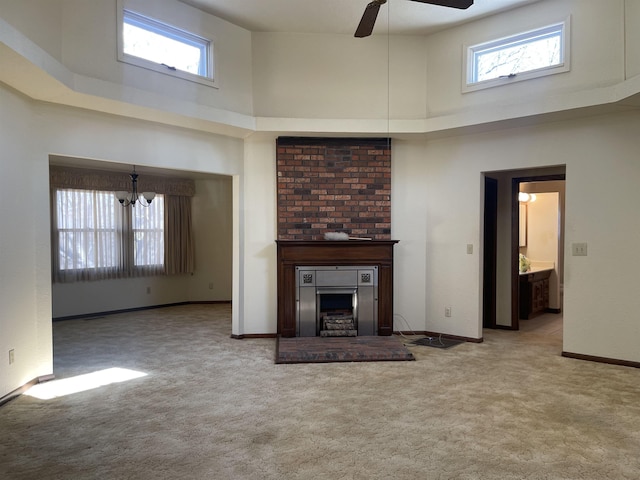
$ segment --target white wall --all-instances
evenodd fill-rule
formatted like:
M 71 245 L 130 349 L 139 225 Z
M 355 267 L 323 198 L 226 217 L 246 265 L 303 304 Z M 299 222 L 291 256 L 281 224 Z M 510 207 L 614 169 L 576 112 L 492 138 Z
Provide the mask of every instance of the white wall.
M 132 158 L 139 165 L 230 175 L 242 175 L 244 148 L 241 140 L 168 127 L 75 109 L 31 102 L 0 85 L 0 131 L 1 199 L 0 221 L 12 227 L 0 229 L 0 301 L 3 307 L 0 311 L 0 351 L 6 359 L 11 348 L 15 351 L 15 364 L 0 368 L 0 395 L 4 395 L 32 380 L 52 373 L 52 292 L 50 268 L 50 248 L 48 182 L 48 161 L 51 154 L 131 164 Z M 78 296 L 71 310 L 62 310 L 58 316 L 81 314 L 86 307 L 91 312 L 189 300 L 188 282 L 156 278 L 152 282 L 152 295 L 142 294 L 149 281 L 136 279 L 101 284 L 105 289 L 97 293 L 95 284 L 77 284 L 73 294 Z M 55 295 L 65 305 L 64 296 L 71 291 L 65 286 Z M 21 198 L 19 210 L 15 208 L 14 198 Z
M 276 318 L 277 300 L 276 244 L 277 232 L 276 205 L 276 182 L 275 137 L 271 135 L 253 135 L 245 143 L 244 175 L 241 179 L 241 189 L 245 194 L 241 206 L 239 221 L 242 244 L 239 268 L 239 300 L 243 307 L 243 317 L 238 320 L 236 334 L 260 334 L 277 332 L 277 322 Z
M 349 35 L 254 33 L 252 45 L 254 62 L 253 66 L 254 78 L 255 115 L 269 117 L 352 119 L 374 118 L 387 119 L 390 111 L 392 118 L 424 118 L 426 110 L 426 58 L 424 54 L 424 37 L 394 37 L 390 40 L 385 36 L 374 36 L 356 41 Z M 388 61 L 390 51 L 393 71 L 389 76 Z
M 415 291 L 401 278 L 397 278 L 396 288 L 409 289 L 416 295 L 426 297 L 424 316 L 426 330 L 476 337 L 482 316 L 477 294 L 480 290 L 479 255 L 467 256 L 464 244 L 480 242 L 481 213 L 480 199 L 480 172 L 545 167 L 563 162 L 567 164 L 566 251 L 572 242 L 588 242 L 589 257 L 565 256 L 564 350 L 592 355 L 638 361 L 636 312 L 640 305 L 640 300 L 632 292 L 637 286 L 632 277 L 638 263 L 628 252 L 640 233 L 640 225 L 627 219 L 633 217 L 633 184 L 640 180 L 640 167 L 634 158 L 635 131 L 640 125 L 640 116 L 637 112 L 555 123 L 542 126 L 514 129 L 479 135 L 459 136 L 428 143 L 423 153 L 422 167 L 414 160 L 411 169 L 412 175 L 407 177 L 394 176 L 392 190 L 394 210 L 393 225 L 408 225 L 415 222 L 413 206 L 402 202 L 421 192 L 428 192 L 424 213 L 427 225 L 424 241 L 428 251 L 423 268 L 427 286 L 426 291 Z M 399 256 L 395 269 L 402 271 L 420 268 L 414 259 Z M 506 288 L 498 299 L 510 316 L 510 298 Z M 394 152 L 395 171 L 405 168 L 397 165 L 409 161 Z M 452 306 L 453 316 L 449 319 L 444 317 L 444 303 Z M 507 278 L 511 271 L 508 267 L 501 276 Z M 393 192 L 402 189 L 399 199 Z
M 239 174 L 243 167 L 243 141 L 235 139 L 168 127 L 85 111 L 40 104 L 33 106 L 37 119 L 36 131 L 42 132 L 38 143 L 45 158 L 51 153 L 66 156 L 129 164 L 134 160 L 137 165 L 228 175 Z M 194 199 L 195 205 L 194 218 L 198 223 L 196 230 L 196 256 L 201 251 L 195 275 L 138 278 L 119 281 L 84 282 L 54 285 L 53 317 L 59 317 L 196 300 L 230 300 L 231 269 L 230 264 L 231 250 L 230 223 L 225 224 L 224 229 L 215 228 L 215 221 L 229 222 L 231 214 L 229 179 L 214 179 L 198 181 L 199 192 Z M 217 243 L 216 251 L 207 250 L 207 244 Z M 214 287 L 211 291 L 208 283 L 213 283 Z
M 180 2 L 169 0 L 122 0 L 125 7 L 180 28 L 197 33 L 214 41 L 216 62 L 216 79 L 219 83 L 219 88 L 213 88 L 196 83 L 182 80 L 117 61 L 116 28 L 116 0 L 89 2 L 82 0 L 63 0 L 63 12 L 62 63 L 73 72 L 86 77 L 107 82 L 113 86 L 133 87 L 137 90 L 159 94 L 165 98 L 172 98 L 195 105 L 205 105 L 245 114 L 252 114 L 251 67 L 251 36 L 249 32 Z
M 427 292 L 427 272 L 431 267 L 427 262 L 427 235 L 430 228 L 425 213 L 425 207 L 428 203 L 428 175 L 425 163 L 425 154 L 428 142 L 399 140 L 393 139 L 392 146 L 391 230 L 393 239 L 401 240 L 394 247 L 394 329 L 402 331 L 425 331 L 427 307 L 425 294 L 416 294 L 416 292 Z M 410 183 L 414 188 L 403 188 Z M 403 179 L 402 182 L 394 182 L 393 179 Z M 425 188 L 418 188 L 421 184 Z
M 640 235 L 640 223 L 633 221 L 637 214 L 633 198 L 636 186 L 640 180 L 640 169 L 637 159 L 637 133 L 640 126 L 640 118 L 635 114 L 613 116 L 583 123 L 579 138 L 575 138 L 571 162 L 567 164 L 564 300 L 564 348 L 568 351 L 591 355 L 639 361 L 640 355 L 637 347 L 640 333 L 636 314 L 640 309 L 640 298 L 637 294 L 638 286 L 637 271 L 640 266 L 640 260 L 633 252 Z M 570 245 L 575 242 L 588 243 L 588 257 L 570 257 Z
M 189 279 L 188 297 L 190 301 L 232 301 L 232 213 L 232 177 L 214 177 L 209 179 L 196 181 L 196 194 L 192 200 L 193 223 L 193 230 L 195 242 L 195 257 L 196 261 L 195 272 Z
M 495 111 L 510 105 L 524 105 L 537 98 L 544 98 L 544 104 L 537 107 L 553 110 L 556 106 L 580 97 L 586 91 L 608 85 L 614 85 L 624 79 L 624 30 L 621 25 L 624 0 L 593 1 L 575 0 L 554 0 L 537 2 L 530 5 L 441 32 L 429 37 L 427 44 L 428 72 L 427 81 L 429 116 L 440 116 L 453 114 L 475 108 L 487 106 Z M 506 86 L 461 94 L 463 75 L 463 47 L 515 34 L 561 21 L 571 16 L 571 71 L 528 81 L 516 82 Z
M 14 0 L 0 0 L 0 12 L 2 12 L 2 18 L 24 33 L 28 38 L 49 54 L 60 61 L 62 57 L 62 31 L 63 0 L 34 0 L 18 2 Z
M 640 74 L 640 31 L 637 27 L 640 23 L 640 3 L 636 0 L 626 0 L 624 3 L 625 25 L 624 23 L 625 44 L 626 78 L 631 78 Z
M 15 93 L 0 87 L 0 176 L 0 220 L 3 226 L 0 230 L 0 324 L 0 350 L 2 361 L 0 369 L 0 396 L 5 394 L 34 379 L 52 373 L 51 290 L 48 245 L 48 174 L 47 157 L 39 154 L 39 141 L 34 141 L 32 133 L 38 129 L 31 112 L 32 104 Z M 8 366 L 8 353 L 13 348 L 16 362 Z

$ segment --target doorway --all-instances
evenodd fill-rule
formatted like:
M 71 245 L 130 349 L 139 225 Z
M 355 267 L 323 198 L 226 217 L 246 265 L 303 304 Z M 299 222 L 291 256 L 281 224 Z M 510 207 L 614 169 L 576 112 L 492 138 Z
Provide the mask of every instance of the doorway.
M 564 260 L 563 256 L 564 232 L 564 186 L 566 179 L 565 166 L 532 169 L 489 172 L 483 173 L 484 193 L 483 224 L 483 278 L 481 295 L 483 300 L 482 319 L 483 328 L 520 330 L 519 293 L 520 215 L 520 205 L 518 199 L 521 184 L 526 184 L 540 192 L 544 190 L 561 189 L 557 220 L 559 232 L 557 243 L 558 258 L 554 262 L 561 302 L 562 283 Z M 561 304 L 556 304 L 557 313 L 561 312 Z

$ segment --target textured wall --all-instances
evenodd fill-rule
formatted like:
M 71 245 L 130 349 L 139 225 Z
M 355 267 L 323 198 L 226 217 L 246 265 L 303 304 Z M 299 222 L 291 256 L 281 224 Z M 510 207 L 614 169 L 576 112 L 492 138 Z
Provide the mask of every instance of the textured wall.
M 322 239 L 325 232 L 345 232 L 349 235 L 384 240 L 390 240 L 391 212 L 391 145 L 389 140 L 384 138 L 366 139 L 353 138 L 343 139 L 280 137 L 277 142 L 278 216 L 278 239 L 315 240 Z

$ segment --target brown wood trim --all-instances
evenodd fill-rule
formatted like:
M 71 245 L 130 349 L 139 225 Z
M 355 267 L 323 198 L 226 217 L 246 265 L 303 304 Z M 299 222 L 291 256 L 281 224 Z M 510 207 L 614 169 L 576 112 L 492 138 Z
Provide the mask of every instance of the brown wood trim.
M 483 328 L 495 328 L 497 316 L 497 230 L 498 210 L 498 180 L 485 175 L 484 180 L 484 210 L 483 214 L 484 224 L 483 229 L 484 251 L 482 260 L 483 264 L 483 279 L 482 290 L 483 299 L 482 322 Z
M 576 359 L 600 363 L 631 367 L 636 368 L 640 368 L 640 362 L 622 360 L 604 357 L 594 356 L 562 351 L 562 355 L 563 357 Z
M 510 270 L 511 284 L 511 329 L 515 330 L 519 330 L 519 203 L 518 198 L 520 178 L 512 178 L 511 206 L 511 266 Z
M 238 335 L 232 334 L 229 338 L 241 340 L 244 339 L 251 339 L 272 338 L 277 338 L 278 335 L 275 333 L 266 333 L 262 334 L 244 334 Z
M 477 338 L 468 337 L 452 335 L 448 334 L 441 334 L 436 332 L 422 331 L 394 331 L 394 335 L 400 335 L 411 336 L 416 335 L 434 337 L 438 337 L 440 336 L 445 339 L 453 340 L 457 340 L 470 343 L 483 343 L 483 337 Z

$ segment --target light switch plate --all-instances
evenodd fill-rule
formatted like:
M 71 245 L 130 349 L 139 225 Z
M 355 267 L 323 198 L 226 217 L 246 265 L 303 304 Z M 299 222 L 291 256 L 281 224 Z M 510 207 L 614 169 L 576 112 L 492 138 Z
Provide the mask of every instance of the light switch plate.
M 575 256 L 587 256 L 587 243 L 572 243 L 572 255 Z

